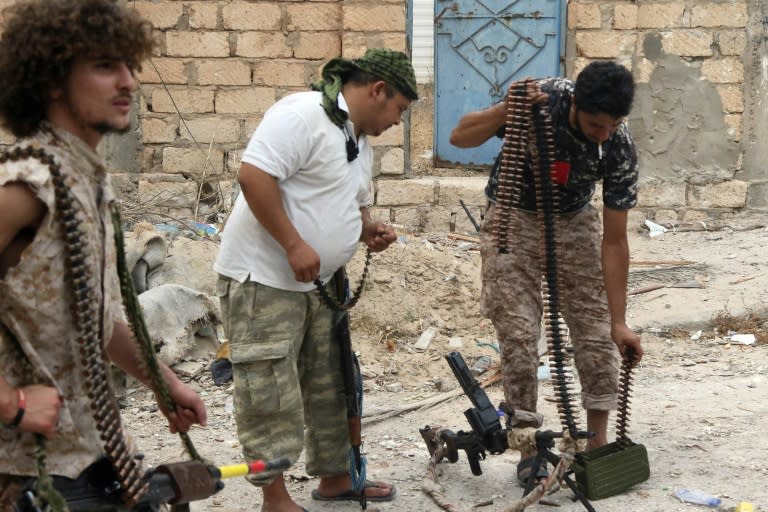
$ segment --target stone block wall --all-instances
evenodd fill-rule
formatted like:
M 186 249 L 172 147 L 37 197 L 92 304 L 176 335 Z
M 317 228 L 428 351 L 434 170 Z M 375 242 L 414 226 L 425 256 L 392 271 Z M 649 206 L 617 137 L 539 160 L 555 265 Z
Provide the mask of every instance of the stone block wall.
M 130 174 L 121 183 L 128 194 L 133 184 L 135 197 L 141 203 L 172 210 L 174 214 L 190 217 L 196 210 L 200 221 L 209 212 L 227 206 L 239 166 L 240 154 L 265 111 L 279 98 L 293 91 L 304 90 L 319 77 L 322 66 L 328 59 L 341 55 L 350 59 L 362 55 L 369 46 L 384 46 L 405 51 L 405 7 L 403 2 L 337 1 L 286 2 L 218 1 L 160 1 L 130 2 L 158 28 L 158 52 L 139 74 L 142 91 L 138 126 L 141 136 L 137 149 L 140 153 L 140 171 Z M 402 175 L 405 168 L 404 131 L 401 125 L 375 141 L 377 169 L 383 174 Z
M 768 210 L 768 145 L 763 142 L 768 132 L 768 78 L 763 63 L 766 58 L 764 19 L 768 11 L 764 2 L 683 0 L 572 0 L 567 4 L 566 75 L 573 78 L 592 60 L 615 59 L 631 69 L 637 81 L 636 99 L 629 123 L 637 144 L 641 176 L 639 204 L 634 216 L 666 222 L 687 222 L 728 217 L 746 210 Z M 420 178 L 431 173 L 421 157 L 431 147 L 431 130 L 418 129 L 411 132 L 411 162 Z M 394 217 L 410 216 L 416 225 L 427 225 L 427 216 L 414 214 L 422 210 L 409 204 L 386 207 Z M 437 214 L 442 226 L 449 225 L 451 212 L 462 211 L 458 203 L 443 204 L 438 202 L 431 204 L 432 210 L 447 209 L 448 214 Z M 430 105 L 420 104 L 414 110 L 420 126 L 430 121 Z M 473 190 L 475 178 L 466 178 L 468 191 Z
M 475 221 L 479 223 L 485 211 L 486 201 L 484 191 L 487 180 L 485 176 L 471 177 L 440 177 L 434 176 L 400 180 L 377 180 L 375 187 L 376 205 L 373 214 L 374 218 L 404 226 L 416 231 L 444 231 L 473 233 L 475 229 L 469 217 L 461 205 L 460 200 L 464 202 Z
M 137 101 L 136 133 L 116 139 L 108 138 L 101 148 L 115 172 L 115 182 L 121 195 L 146 209 L 201 221 L 210 219 L 230 205 L 241 152 L 266 109 L 285 94 L 307 88 L 327 60 L 335 56 L 358 57 L 369 47 L 387 47 L 406 51 L 406 0 L 316 0 L 306 1 L 142 0 L 128 2 L 156 25 L 159 45 L 155 57 L 139 72 L 140 89 Z M 641 169 L 640 210 L 653 219 L 657 211 L 680 220 L 716 217 L 746 209 L 768 209 L 768 144 L 762 142 L 768 132 L 768 78 L 762 64 L 766 57 L 763 2 L 684 0 L 572 0 L 567 3 L 566 76 L 574 77 L 592 59 L 615 59 L 630 67 L 638 82 L 636 102 L 629 120 L 640 154 Z M 374 139 L 377 204 L 377 215 L 397 223 L 426 228 L 456 227 L 459 231 L 473 230 L 458 202 L 460 196 L 480 217 L 484 174 L 455 172 L 463 178 L 431 168 L 430 154 L 432 140 L 432 84 L 425 85 L 407 121 Z M 13 142 L 9 135 L 0 131 L 0 145 Z M 14 1 L 0 0 L 0 8 Z

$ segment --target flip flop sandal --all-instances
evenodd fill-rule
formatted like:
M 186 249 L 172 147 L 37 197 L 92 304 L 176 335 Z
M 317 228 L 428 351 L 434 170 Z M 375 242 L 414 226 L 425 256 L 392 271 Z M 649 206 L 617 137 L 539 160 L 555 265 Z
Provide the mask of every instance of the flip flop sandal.
M 314 489 L 311 493 L 312 498 L 319 501 L 360 501 L 360 492 L 352 490 L 351 489 L 343 493 L 333 496 L 327 496 L 320 494 L 318 490 Z M 365 501 L 372 502 L 385 502 L 392 501 L 395 497 L 397 493 L 396 488 L 391 485 L 387 485 L 390 490 L 389 494 L 378 496 L 367 496 Z M 367 488 L 382 487 L 382 485 L 366 480 L 364 487 Z

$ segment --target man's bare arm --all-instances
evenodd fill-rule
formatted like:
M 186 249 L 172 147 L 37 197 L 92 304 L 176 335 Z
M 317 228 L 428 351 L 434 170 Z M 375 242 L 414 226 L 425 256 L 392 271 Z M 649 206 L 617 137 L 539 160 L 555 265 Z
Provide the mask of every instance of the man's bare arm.
M 639 361 L 643 354 L 640 337 L 629 329 L 626 323 L 626 294 L 629 265 L 629 248 L 626 234 L 628 213 L 626 210 L 618 210 L 605 207 L 603 211 L 603 217 L 604 231 L 602 245 L 602 260 L 604 279 L 611 319 L 611 333 L 614 341 L 622 354 L 626 354 L 626 349 L 630 348 L 635 352 L 636 358 L 635 362 Z
M 37 229 L 47 210 L 45 204 L 37 198 L 33 191 L 25 184 L 18 182 L 12 182 L 0 187 L 0 277 L 7 269 L 1 265 L 9 267 L 18 262 L 21 253 L 28 243 L 21 247 L 15 242 L 20 232 L 27 229 Z
M 477 147 L 485 142 L 496 133 L 501 126 L 506 122 L 506 102 L 500 102 L 486 109 L 467 113 L 460 119 L 458 125 L 452 130 L 449 141 L 452 145 L 463 148 Z
M 34 234 L 48 209 L 25 183 L 13 182 L 0 186 L 0 277 L 4 276 L 7 271 L 18 263 L 24 250 L 34 238 Z M 42 434 L 49 438 L 54 436 L 60 403 L 57 390 L 48 386 L 35 385 L 21 388 L 26 402 L 25 411 L 17 428 L 22 431 L 34 432 Z M 7 424 L 16 417 L 19 407 L 19 394 L 16 388 L 12 387 L 4 377 L 0 375 L 0 421 Z
M 502 101 L 486 109 L 472 112 L 465 114 L 451 133 L 449 141 L 452 145 L 463 148 L 477 147 L 484 143 L 494 135 L 506 123 L 507 113 L 507 101 Z M 535 81 L 530 81 L 527 90 L 527 100 L 532 104 L 540 104 L 547 101 L 548 95 L 542 91 L 539 84 Z
M 161 376 L 168 386 L 172 398 L 177 406 L 175 411 L 162 411 L 168 419 L 171 433 L 186 432 L 195 423 L 205 426 L 207 422 L 207 414 L 201 398 L 188 386 L 181 381 L 171 368 L 159 361 Z M 136 378 L 149 387 L 151 383 L 148 376 L 142 371 L 143 364 L 130 327 L 120 320 L 114 323 L 113 335 L 107 348 L 107 353 L 111 361 L 132 376 Z

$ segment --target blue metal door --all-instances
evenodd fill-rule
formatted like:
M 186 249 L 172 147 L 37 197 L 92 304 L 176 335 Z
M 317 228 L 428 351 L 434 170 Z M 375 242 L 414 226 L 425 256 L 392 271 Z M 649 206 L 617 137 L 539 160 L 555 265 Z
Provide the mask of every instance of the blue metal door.
M 484 108 L 503 99 L 511 82 L 524 77 L 559 76 L 562 72 L 564 0 L 435 0 L 435 93 L 434 142 L 435 166 L 468 165 L 486 165 L 492 163 L 500 147 L 500 140 L 494 137 L 480 147 L 468 149 L 453 147 L 449 141 L 450 132 L 465 113 Z

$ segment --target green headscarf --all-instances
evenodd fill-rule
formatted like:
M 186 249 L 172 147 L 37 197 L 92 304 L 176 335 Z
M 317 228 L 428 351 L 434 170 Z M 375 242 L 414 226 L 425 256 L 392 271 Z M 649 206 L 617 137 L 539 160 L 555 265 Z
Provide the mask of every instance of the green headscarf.
M 418 98 L 415 76 L 414 71 L 407 56 L 401 52 L 383 48 L 373 48 L 368 50 L 363 57 L 353 60 L 338 58 L 332 59 L 323 67 L 321 80 L 311 85 L 311 89 L 323 92 L 323 106 L 327 114 L 334 124 L 342 128 L 349 115 L 338 107 L 338 96 L 342 87 L 342 76 L 352 71 L 359 70 L 378 77 L 399 91 L 404 96 L 413 101 Z

